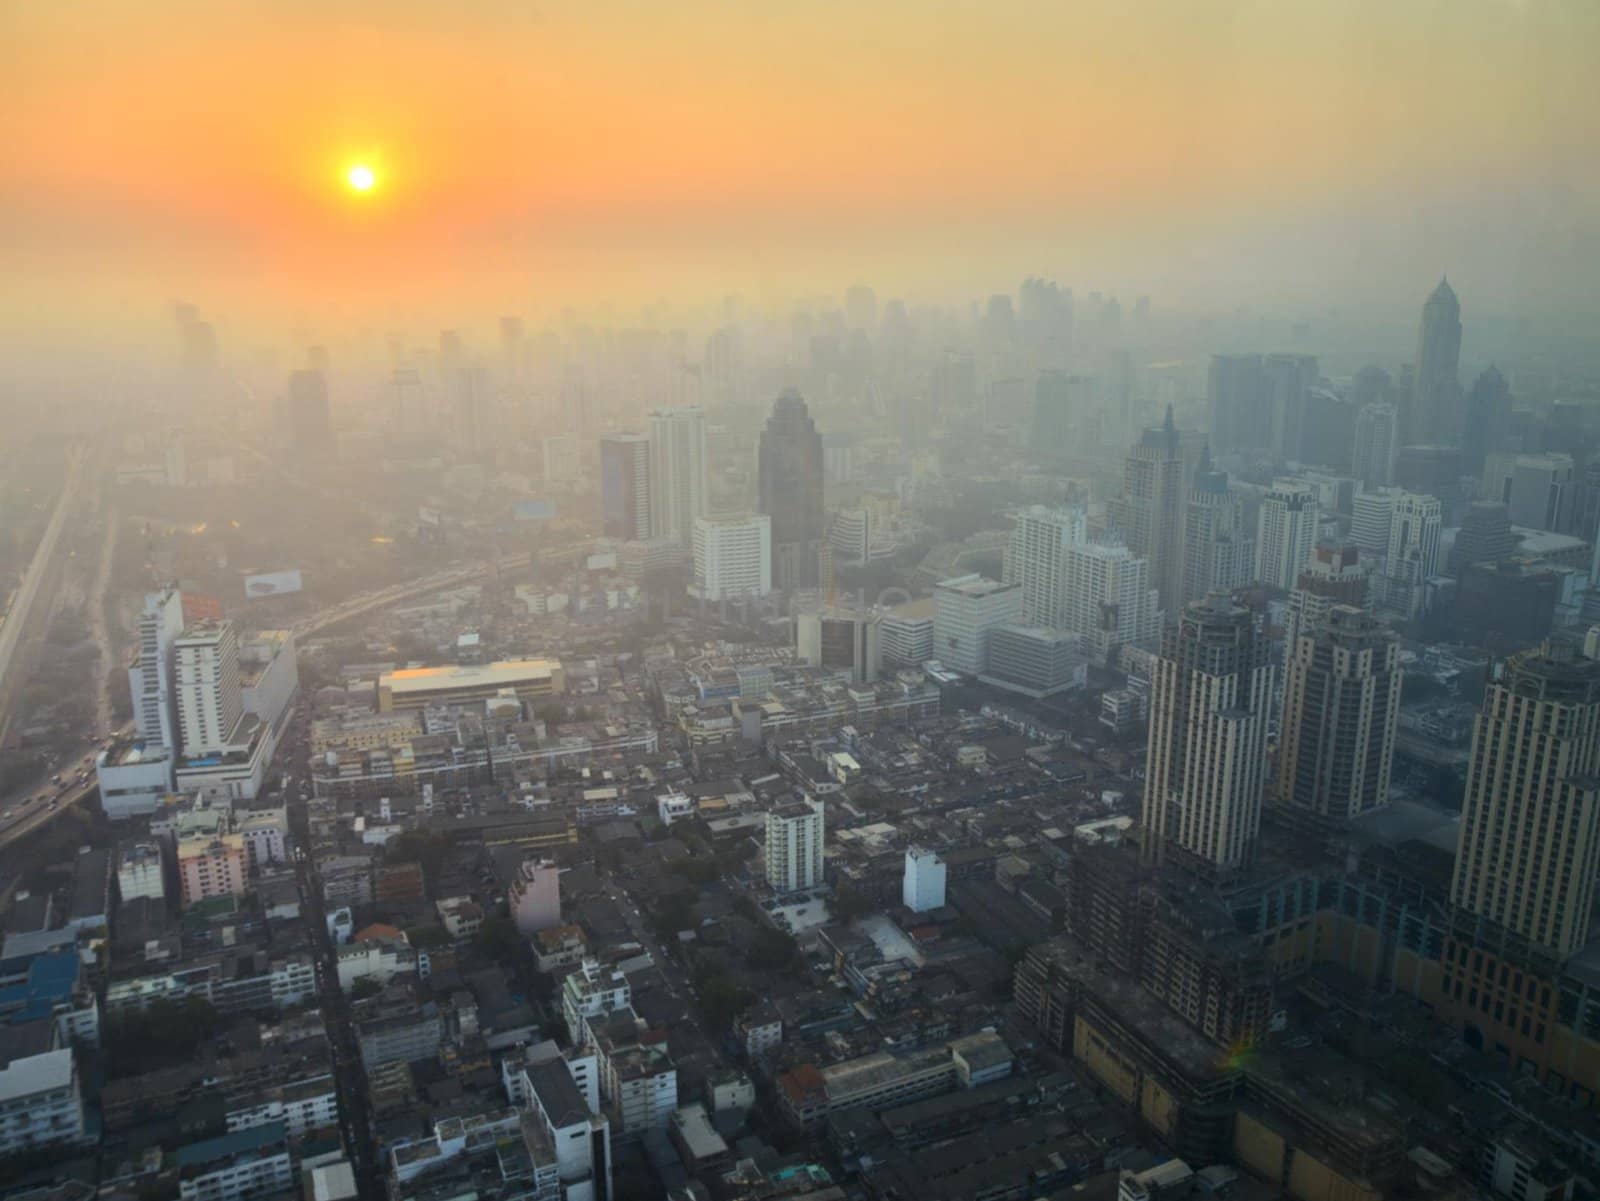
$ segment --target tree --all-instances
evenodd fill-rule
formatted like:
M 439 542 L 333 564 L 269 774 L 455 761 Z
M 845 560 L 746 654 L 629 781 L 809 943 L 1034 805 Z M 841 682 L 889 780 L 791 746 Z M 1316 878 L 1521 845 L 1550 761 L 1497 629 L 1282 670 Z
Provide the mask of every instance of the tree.
M 377 981 L 369 977 L 362 977 L 354 982 L 349 991 L 349 996 L 352 1001 L 359 1001 L 378 995 L 382 990 Z
M 837 887 L 833 900 L 828 906 L 832 916 L 842 921 L 849 921 L 873 911 L 875 907 L 871 899 L 851 885 L 845 884 Z
M 754 970 L 777 971 L 789 968 L 799 956 L 798 944 L 792 936 L 780 930 L 766 926 L 758 932 L 746 957 L 747 965 Z
M 692 910 L 697 895 L 688 891 L 680 891 L 668 895 L 660 903 L 651 921 L 658 937 L 667 938 L 692 925 L 693 921 Z
M 150 1002 L 143 1010 L 120 1014 L 107 1021 L 104 1041 L 108 1070 L 112 1075 L 137 1074 L 191 1058 L 196 1050 L 214 1035 L 220 1027 L 220 1018 L 215 1008 L 203 998 L 189 997 L 175 1000 L 162 999 Z
M 726 976 L 718 974 L 710 976 L 699 983 L 697 990 L 703 1016 L 708 1026 L 718 1032 L 726 1031 L 751 1002 L 751 995 Z
M 476 948 L 488 957 L 497 961 L 516 958 L 530 953 L 528 945 L 510 919 L 503 917 L 495 916 L 484 919 L 474 940 Z
M 450 840 L 444 836 L 416 830 L 407 830 L 389 840 L 385 847 L 385 860 L 392 863 L 416 862 L 421 865 L 425 878 L 430 882 L 436 878 L 450 849 Z

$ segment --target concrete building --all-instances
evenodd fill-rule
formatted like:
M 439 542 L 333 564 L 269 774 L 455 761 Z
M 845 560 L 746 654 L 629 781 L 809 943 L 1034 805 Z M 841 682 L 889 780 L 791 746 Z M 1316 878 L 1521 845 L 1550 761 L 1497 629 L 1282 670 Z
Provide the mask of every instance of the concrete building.
M 978 676 L 986 668 L 989 636 L 992 630 L 1002 625 L 1017 623 L 1021 615 L 1022 589 L 1018 584 L 1008 584 L 986 579 L 976 573 L 941 581 L 935 588 L 935 657 L 948 669 Z
M 1209 448 L 1204 449 L 1185 504 L 1182 546 L 1182 605 L 1216 591 L 1231 591 L 1248 585 L 1254 577 L 1255 555 L 1253 534 L 1245 526 L 1242 500 L 1229 486 L 1227 473 L 1212 469 Z
M 287 845 L 288 821 L 286 808 L 280 806 L 275 808 L 249 811 L 239 816 L 235 824 L 235 831 L 243 840 L 246 851 L 247 869 L 253 873 L 269 866 L 287 864 L 289 860 Z
M 1436 497 L 1399 492 L 1393 496 L 1390 530 L 1381 579 L 1381 606 L 1404 621 L 1419 617 L 1423 609 L 1426 582 L 1441 571 L 1440 543 L 1442 519 L 1440 502 Z
M 119 850 L 116 872 L 119 896 L 123 905 L 142 897 L 158 900 L 165 899 L 165 883 L 161 851 L 158 842 L 138 842 L 123 845 Z
M 562 984 L 562 1012 L 569 1039 L 575 1047 L 587 1047 L 592 1041 L 589 1029 L 589 1021 L 631 1006 L 631 988 L 625 974 L 617 969 L 604 967 L 597 959 L 585 958 L 576 971 L 566 976 Z
M 235 747 L 244 713 L 237 635 L 230 621 L 196 623 L 185 630 L 173 643 L 174 692 L 182 750 L 186 759 L 224 753 Z
M 947 875 L 947 866 L 935 851 L 922 848 L 908 848 L 905 855 L 902 896 L 902 904 L 913 912 L 922 913 L 944 907 Z
M 872 510 L 865 508 L 846 508 L 834 512 L 829 525 L 827 541 L 836 565 L 863 566 L 870 562 L 873 556 L 873 539 Z
M 1351 471 L 1367 490 L 1393 485 L 1400 444 L 1399 414 L 1395 406 L 1385 403 L 1364 405 L 1356 415 Z
M 692 595 L 708 601 L 766 596 L 773 589 L 771 537 L 771 519 L 765 513 L 737 518 L 699 518 L 694 522 L 692 538 L 694 579 L 690 589 Z
M 1083 637 L 1085 650 L 1094 662 L 1110 663 L 1122 647 L 1153 648 L 1159 638 L 1163 616 L 1157 592 L 1151 584 L 1149 563 L 1126 546 L 1090 543 L 1070 547 L 1067 557 L 1067 579 L 1066 630 Z
M 175 749 L 140 738 L 118 739 L 96 759 L 96 778 L 103 812 L 108 819 L 116 821 L 153 814 L 173 791 Z
M 789 893 L 815 887 L 823 881 L 823 856 L 825 833 L 823 803 L 812 798 L 790 800 L 779 804 L 767 813 L 764 844 L 767 884 L 779 893 Z
M 1258 518 L 1255 577 L 1261 583 L 1287 591 L 1293 587 L 1317 540 L 1320 510 L 1315 491 L 1303 483 L 1289 479 L 1278 479 L 1263 497 Z
M 1368 606 L 1370 564 L 1362 560 L 1357 546 L 1352 543 L 1320 542 L 1314 549 L 1311 560 L 1301 572 L 1289 596 L 1285 619 L 1285 656 L 1292 655 L 1298 635 L 1319 625 L 1331 607 L 1341 604 L 1363 609 Z
M 378 708 L 381 713 L 427 708 L 432 705 L 486 702 L 508 687 L 525 703 L 560 694 L 566 690 L 561 662 L 550 659 L 517 659 L 478 665 L 459 665 L 405 669 L 382 674 L 378 682 Z
M 1322 818 L 1346 820 L 1387 804 L 1402 685 L 1398 638 L 1362 609 L 1335 604 L 1316 622 L 1301 629 L 1286 658 L 1284 705 L 1278 754 L 1278 801 Z
M 1080 636 L 1062 631 L 1023 625 L 1003 625 L 990 633 L 987 669 L 978 677 L 985 682 L 1038 699 L 1085 686 L 1088 667 L 1080 650 Z
M 1266 740 L 1273 674 L 1265 643 L 1256 633 L 1253 614 L 1222 593 L 1188 605 L 1178 625 L 1167 630 L 1152 676 L 1146 777 L 1142 814 L 1146 858 L 1160 861 L 1169 851 L 1216 875 L 1231 875 L 1251 863 L 1257 836 L 1266 770 Z
M 1424 304 L 1420 321 L 1414 383 L 1406 423 L 1406 444 L 1435 442 L 1456 445 L 1460 440 L 1463 428 L 1459 362 L 1462 329 L 1459 301 L 1445 278 L 1439 284 Z
M 804 611 L 796 616 L 796 655 L 799 662 L 849 677 L 854 683 L 870 683 L 878 678 L 882 662 L 881 617 L 873 610 L 829 609 Z
M 883 611 L 879 623 L 882 660 L 884 666 L 901 667 L 918 666 L 934 657 L 936 603 L 931 597 L 895 605 Z
M 608 1119 L 598 1111 L 597 1101 L 586 1096 L 568 1060 L 558 1054 L 525 1068 L 530 1109 L 537 1114 L 544 1129 L 546 1144 L 554 1151 L 562 1201 L 607 1201 L 615 1195 L 612 1189 L 611 1131 Z
M 548 490 L 573 486 L 582 476 L 580 444 L 576 434 L 559 434 L 545 437 L 541 445 L 544 484 Z
M 518 932 L 525 937 L 531 937 L 540 931 L 561 925 L 560 867 L 553 860 L 523 860 L 507 897 Z
M 1483 485 L 1483 498 L 1507 504 L 1512 525 L 1565 533 L 1578 489 L 1572 456 L 1564 453 L 1527 454 L 1489 453 L 1486 458 Z
M 242 896 L 246 890 L 247 862 L 244 840 L 239 834 L 222 834 L 217 836 L 186 839 L 178 843 L 176 856 L 182 906 L 186 908 L 211 898 L 226 896 Z
M 697 521 L 707 514 L 706 439 L 704 412 L 697 406 L 652 411 L 649 417 L 649 439 L 652 536 L 668 539 L 679 545 L 690 544 Z
M 826 533 L 823 490 L 824 472 L 822 441 L 800 393 L 790 389 L 779 396 L 761 433 L 758 447 L 757 484 L 760 512 L 770 518 L 771 557 L 770 586 L 786 593 L 799 588 L 815 587 L 819 581 L 819 555 Z
M 0 1130 L 0 1156 L 8 1157 L 56 1147 L 93 1141 L 86 1131 L 82 1091 L 74 1053 L 69 1047 L 55 1045 L 52 1022 L 40 1021 L 0 1030 Z
M 1134 554 L 1144 558 L 1150 563 L 1151 583 L 1165 608 L 1180 605 L 1186 477 L 1183 449 L 1169 405 L 1163 426 L 1145 431 L 1125 460 L 1123 496 L 1107 504 L 1107 517 Z
M 636 433 L 617 433 L 604 436 L 600 442 L 600 457 L 602 524 L 605 536 L 626 541 L 647 541 L 653 537 L 650 439 L 644 435 Z
M 1004 565 L 1004 581 L 1018 585 L 1021 591 L 1020 621 L 1028 625 L 1059 629 L 1068 628 L 1067 589 L 1069 548 L 1086 542 L 1086 519 L 1080 511 L 1032 506 L 1017 513 Z
M 1549 643 L 1508 658 L 1498 679 L 1489 683 L 1475 724 L 1451 894 L 1455 907 L 1560 960 L 1586 945 L 1600 856 L 1600 665 L 1581 656 L 1565 644 Z
M 137 626 L 137 653 L 128 673 L 135 729 L 140 739 L 148 746 L 164 747 L 175 753 L 179 744 L 172 675 L 172 645 L 183 632 L 184 621 L 181 595 L 175 588 L 146 595 Z

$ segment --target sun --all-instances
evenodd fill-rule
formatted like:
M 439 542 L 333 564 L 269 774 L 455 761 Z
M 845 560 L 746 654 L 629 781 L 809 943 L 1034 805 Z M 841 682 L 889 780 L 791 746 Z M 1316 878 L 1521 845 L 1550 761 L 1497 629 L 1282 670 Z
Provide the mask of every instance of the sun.
M 346 181 L 351 188 L 358 192 L 367 192 L 373 189 L 376 183 L 376 174 L 370 166 L 358 163 L 349 167 L 346 176 Z

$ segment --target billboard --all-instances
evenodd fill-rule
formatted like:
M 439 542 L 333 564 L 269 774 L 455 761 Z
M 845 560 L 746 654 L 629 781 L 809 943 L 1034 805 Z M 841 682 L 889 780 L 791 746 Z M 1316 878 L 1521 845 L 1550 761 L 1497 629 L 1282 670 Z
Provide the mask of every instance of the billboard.
M 247 599 L 253 599 L 299 592 L 302 587 L 301 572 L 297 569 L 245 576 L 244 586 Z
M 544 499 L 527 499 L 515 502 L 514 515 L 517 521 L 544 520 L 554 517 L 556 510 L 554 504 Z

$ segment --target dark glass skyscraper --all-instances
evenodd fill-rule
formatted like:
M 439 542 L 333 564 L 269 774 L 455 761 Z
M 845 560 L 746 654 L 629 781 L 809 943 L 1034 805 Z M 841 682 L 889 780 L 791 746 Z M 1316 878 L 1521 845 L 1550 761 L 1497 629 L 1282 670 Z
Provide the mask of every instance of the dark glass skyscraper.
M 1491 365 L 1477 377 L 1466 399 L 1462 444 L 1461 469 L 1466 473 L 1476 475 L 1483 473 L 1487 453 L 1505 449 L 1511 415 L 1512 399 L 1507 381 L 1499 370 Z
M 817 586 L 819 579 L 819 553 L 825 534 L 823 491 L 824 468 L 821 438 L 799 393 L 789 388 L 777 399 L 760 437 L 758 456 L 758 487 L 759 511 L 771 518 L 772 586 L 781 591 Z
M 1459 362 L 1462 329 L 1459 303 L 1447 280 L 1442 280 L 1425 303 L 1422 313 L 1415 367 L 1415 383 L 1406 423 L 1406 444 L 1458 444 L 1462 428 Z

